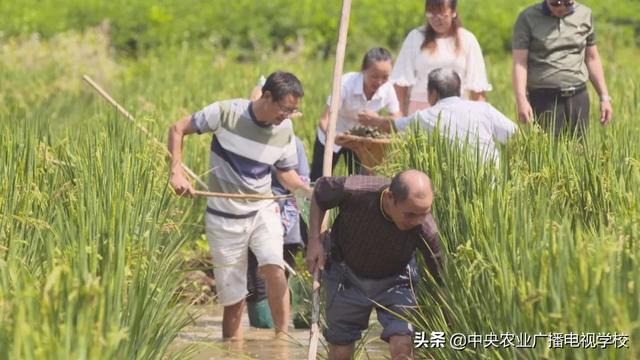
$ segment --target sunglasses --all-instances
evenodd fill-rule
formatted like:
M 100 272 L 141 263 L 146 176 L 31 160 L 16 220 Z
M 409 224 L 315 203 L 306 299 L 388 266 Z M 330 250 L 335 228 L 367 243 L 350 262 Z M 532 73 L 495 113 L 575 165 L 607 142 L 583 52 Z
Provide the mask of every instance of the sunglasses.
M 566 7 L 569 7 L 574 5 L 575 1 L 573 0 L 551 0 L 550 2 L 549 0 L 549 5 L 553 7 L 559 7 L 563 5 Z

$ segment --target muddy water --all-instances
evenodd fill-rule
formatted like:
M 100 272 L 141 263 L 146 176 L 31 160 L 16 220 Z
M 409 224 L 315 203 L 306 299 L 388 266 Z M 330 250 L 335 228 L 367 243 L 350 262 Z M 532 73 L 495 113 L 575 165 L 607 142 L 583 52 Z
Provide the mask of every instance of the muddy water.
M 258 329 L 249 327 L 247 314 L 243 318 L 244 338 L 243 342 L 229 343 L 222 342 L 222 310 L 219 305 L 194 307 L 194 316 L 200 314 L 195 324 L 186 328 L 178 337 L 172 346 L 171 351 L 179 350 L 191 345 L 195 348 L 192 359 L 203 360 L 275 359 L 279 360 L 298 359 L 306 359 L 309 334 L 309 329 L 294 329 L 291 325 L 289 339 L 276 340 L 272 329 Z M 365 334 L 364 351 L 359 358 L 366 359 L 383 359 L 388 358 L 388 345 L 378 338 L 381 330 L 376 320 L 376 315 L 371 315 L 370 330 Z M 324 342 L 321 335 L 321 342 L 319 346 L 318 359 L 327 359 Z

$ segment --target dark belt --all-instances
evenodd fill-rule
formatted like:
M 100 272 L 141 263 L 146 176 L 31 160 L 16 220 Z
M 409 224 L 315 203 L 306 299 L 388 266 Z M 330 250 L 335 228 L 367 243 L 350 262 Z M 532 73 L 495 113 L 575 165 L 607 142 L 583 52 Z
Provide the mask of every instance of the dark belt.
M 207 207 L 206 210 L 209 214 L 226 218 L 235 219 L 244 219 L 252 217 L 256 215 L 257 211 L 252 212 L 245 214 L 232 214 L 216 210 L 209 207 Z
M 582 83 L 582 84 L 565 87 L 557 88 L 528 88 L 529 93 L 554 95 L 560 97 L 570 97 L 575 95 L 585 90 L 586 88 L 586 83 Z

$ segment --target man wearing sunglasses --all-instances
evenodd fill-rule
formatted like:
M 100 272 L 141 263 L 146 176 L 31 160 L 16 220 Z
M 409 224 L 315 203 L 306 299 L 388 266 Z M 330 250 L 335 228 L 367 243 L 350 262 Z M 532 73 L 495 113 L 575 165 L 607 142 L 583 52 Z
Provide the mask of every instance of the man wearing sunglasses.
M 545 0 L 524 10 L 519 16 L 514 27 L 512 44 L 513 64 L 513 84 L 520 121 L 527 123 L 536 120 L 556 136 L 565 131 L 581 136 L 588 126 L 589 114 L 589 97 L 585 86 L 589 79 L 600 98 L 600 123 L 605 126 L 612 118 L 611 100 L 607 88 L 600 56 L 597 49 L 591 9 L 572 0 Z

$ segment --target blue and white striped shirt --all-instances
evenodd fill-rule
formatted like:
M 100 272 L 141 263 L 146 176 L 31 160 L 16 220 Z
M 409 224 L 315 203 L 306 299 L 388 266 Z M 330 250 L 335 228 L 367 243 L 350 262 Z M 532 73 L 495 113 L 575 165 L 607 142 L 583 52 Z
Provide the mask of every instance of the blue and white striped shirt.
M 213 132 L 214 136 L 211 142 L 209 191 L 236 194 L 272 195 L 271 186 L 271 167 L 275 166 L 278 170 L 288 170 L 297 168 L 296 145 L 291 120 L 287 119 L 278 125 L 263 125 L 257 122 L 249 100 L 243 98 L 216 102 L 193 114 L 192 121 L 198 133 Z M 207 206 L 221 215 L 227 214 L 233 216 L 248 216 L 271 204 L 273 200 L 250 201 L 209 197 Z

